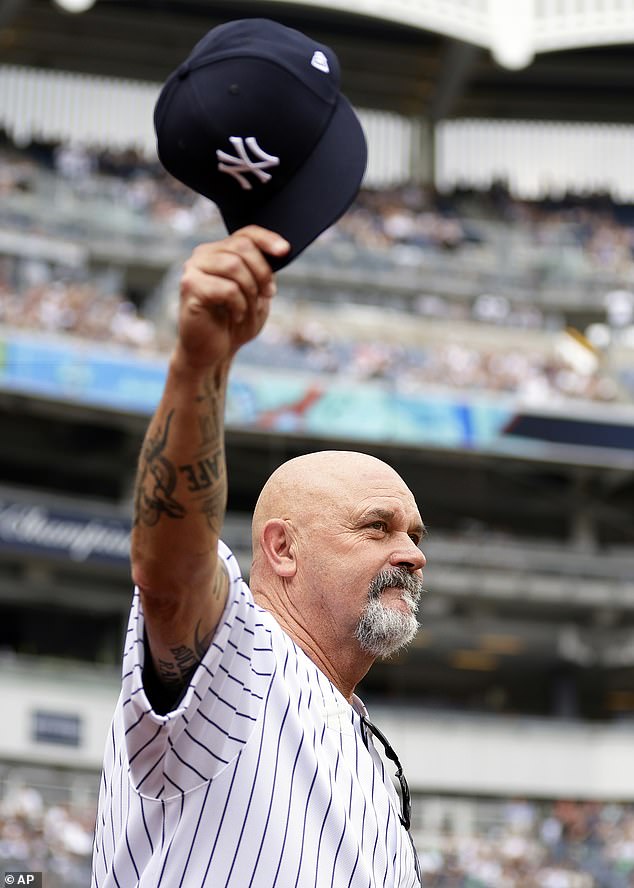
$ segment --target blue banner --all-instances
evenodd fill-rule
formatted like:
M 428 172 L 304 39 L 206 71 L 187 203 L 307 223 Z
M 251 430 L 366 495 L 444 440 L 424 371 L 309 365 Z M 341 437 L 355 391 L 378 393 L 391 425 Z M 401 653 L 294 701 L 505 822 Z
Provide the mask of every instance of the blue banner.
M 513 396 L 459 391 L 438 393 L 403 390 L 398 383 L 357 381 L 336 375 L 301 373 L 249 365 L 248 359 L 238 359 L 230 379 L 226 414 L 228 427 L 351 441 L 392 443 L 425 448 L 446 448 L 560 460 L 579 450 L 579 460 L 594 464 L 611 464 L 612 454 L 619 453 L 619 465 L 634 464 L 634 407 L 575 401 L 526 406 Z M 144 415 L 151 415 L 160 397 L 166 374 L 167 358 L 144 356 L 123 348 L 13 332 L 0 339 L 0 388 L 8 391 Z
M 92 344 L 40 339 L 21 335 L 13 335 L 0 342 L 0 383 L 4 389 L 60 400 L 133 412 L 151 413 L 160 397 L 166 373 L 166 359 L 142 358 L 126 350 L 111 350 L 99 343 Z

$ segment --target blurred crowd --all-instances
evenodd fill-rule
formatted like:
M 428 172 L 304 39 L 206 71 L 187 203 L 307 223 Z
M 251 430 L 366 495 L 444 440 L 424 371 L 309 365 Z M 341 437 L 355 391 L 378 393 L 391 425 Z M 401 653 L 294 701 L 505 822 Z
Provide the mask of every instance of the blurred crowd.
M 617 203 L 607 194 L 565 194 L 555 199 L 523 200 L 513 197 L 504 182 L 499 181 L 484 191 L 460 186 L 444 193 L 428 187 L 410 185 L 377 191 L 363 190 L 351 210 L 340 221 L 331 237 L 347 236 L 356 244 L 376 250 L 389 250 L 399 245 L 455 253 L 491 240 L 496 229 L 487 223 L 506 226 L 507 234 L 515 232 L 525 247 L 536 246 L 569 249 L 566 258 L 573 261 L 582 257 L 586 260 L 586 268 L 606 271 L 631 277 L 633 269 L 634 243 L 634 207 Z M 549 269 L 533 268 L 537 278 Z M 508 248 L 510 242 L 508 236 L 504 242 Z
M 634 884 L 634 805 L 587 802 L 558 801 L 549 805 L 538 805 L 522 800 L 511 800 L 500 805 L 500 815 L 496 822 L 476 829 L 468 836 L 447 831 L 428 842 L 423 834 L 419 847 L 424 888 L 632 888 Z
M 430 186 L 411 185 L 362 191 L 350 209 L 323 239 L 351 243 L 362 252 L 388 253 L 397 247 L 456 254 L 491 241 L 496 231 L 517 232 L 525 248 L 529 245 L 567 249 L 566 258 L 554 251 L 564 265 L 584 257 L 587 269 L 607 271 L 631 279 L 634 272 L 634 206 L 615 201 L 609 194 L 564 194 L 538 200 L 525 200 L 512 196 L 503 180 L 482 191 L 463 186 L 441 191 Z M 0 197 L 18 193 L 35 193 L 41 189 L 42 173 L 51 173 L 64 194 L 74 193 L 84 200 L 98 198 L 126 208 L 148 220 L 166 224 L 180 235 L 196 234 L 206 227 L 220 224 L 219 214 L 211 201 L 201 198 L 167 174 L 156 159 L 149 159 L 134 150 L 100 150 L 69 144 L 32 143 L 18 149 L 0 131 Z M 536 278 L 550 270 L 545 267 L 534 268 Z M 513 260 L 521 259 L 521 250 L 513 252 Z M 406 261 L 406 253 L 398 252 L 399 261 Z M 503 246 L 510 247 L 506 236 Z
M 429 815 L 433 803 L 421 798 L 414 805 L 420 824 L 416 837 L 425 888 L 634 888 L 634 804 L 558 801 L 551 803 L 520 800 L 457 801 L 471 810 L 471 816 L 461 826 L 448 816 L 439 824 Z M 84 888 L 88 885 L 95 809 L 81 810 L 65 805 L 45 803 L 39 791 L 31 786 L 18 786 L 7 792 L 0 804 L 0 860 L 5 870 L 43 872 L 46 888 Z
M 0 803 L 0 861 L 3 871 L 24 872 L 31 871 L 43 873 L 43 883 L 46 888 L 86 888 L 90 883 L 90 859 L 94 826 L 94 809 L 82 810 L 63 804 L 45 804 L 42 794 L 32 786 L 17 786 L 8 791 Z
M 412 345 L 388 341 L 379 333 L 342 336 L 334 315 L 331 323 L 298 320 L 294 326 L 279 322 L 282 314 L 293 309 L 281 300 L 262 335 L 240 352 L 239 362 L 284 370 L 335 375 L 352 382 L 382 381 L 404 393 L 422 392 L 432 386 L 474 391 L 514 394 L 536 403 L 557 398 L 572 398 L 607 402 L 622 400 L 628 390 L 603 368 L 602 362 L 591 352 L 588 367 L 577 367 L 554 349 L 505 347 L 453 340 L 448 325 L 436 340 Z M 167 349 L 173 336 L 141 313 L 135 303 L 119 292 L 104 292 L 94 281 L 53 278 L 47 279 L 39 262 L 27 276 L 37 279 L 22 288 L 14 287 L 0 260 L 0 325 L 52 334 L 72 334 L 85 339 L 132 348 L 151 353 Z
M 364 382 L 375 381 L 386 383 L 403 393 L 423 392 L 433 387 L 520 395 L 525 401 L 540 402 L 571 398 L 610 402 L 625 396 L 617 380 L 604 370 L 600 359 L 590 350 L 586 364 L 580 364 L 566 356 L 565 350 L 524 347 L 520 350 L 512 345 L 500 347 L 499 342 L 481 343 L 456 340 L 447 327 L 444 333 L 437 327 L 438 338 L 414 345 L 393 342 L 380 335 L 347 337 L 339 331 L 335 313 L 331 323 L 299 320 L 293 325 L 279 321 L 286 309 L 282 306 L 272 315 L 260 338 L 245 347 L 237 360 L 241 362 L 296 371 L 335 374 L 347 380 Z
M 158 161 L 149 161 L 133 149 L 122 151 L 92 150 L 68 144 L 32 144 L 18 148 L 0 133 L 0 198 L 14 195 L 47 197 L 63 205 L 73 205 L 73 199 L 80 204 L 100 204 L 102 212 L 90 221 L 96 230 L 112 228 L 115 235 L 118 227 L 136 219 L 144 224 L 154 223 L 177 235 L 186 236 L 207 227 L 219 224 L 219 213 L 210 201 L 200 198 L 164 171 Z M 8 219 L 20 226 L 56 233 L 46 216 L 36 219 L 18 214 Z M 63 236 L 64 230 L 59 231 L 59 220 L 51 214 L 58 227 L 57 233 Z M 83 232 L 79 229 L 75 232 L 80 238 Z M 113 213 L 109 214 L 106 207 L 112 208 Z
M 407 304 L 411 316 L 448 321 L 436 340 L 416 346 L 386 341 L 382 335 L 350 335 L 346 341 L 328 326 L 300 323 L 292 330 L 271 320 L 266 333 L 242 358 L 263 365 L 339 375 L 348 379 L 382 381 L 409 392 L 432 386 L 518 394 L 537 403 L 554 397 L 603 401 L 629 400 L 634 386 L 634 373 L 609 367 L 604 357 L 612 340 L 634 346 L 634 293 L 625 287 L 605 293 L 606 324 L 590 324 L 588 359 L 583 366 L 553 348 L 503 348 L 494 329 L 490 342 L 455 340 L 452 325 L 460 322 L 538 330 L 548 328 L 555 336 L 564 325 L 535 304 L 518 304 L 501 294 L 484 293 L 471 301 L 450 299 L 434 293 L 421 293 Z M 533 202 L 514 199 L 500 182 L 483 193 L 460 187 L 448 194 L 417 186 L 362 192 L 349 212 L 318 241 L 314 255 L 323 260 L 323 250 L 333 249 L 339 255 L 391 256 L 406 266 L 413 256 L 457 254 L 487 244 L 493 223 L 501 230 L 520 232 L 524 247 L 538 244 L 569 251 L 593 268 L 620 274 L 626 281 L 634 277 L 634 207 L 617 204 L 605 195 L 573 196 Z M 20 150 L 0 139 L 0 196 L 29 195 L 42 190 L 42 174 L 49 173 L 50 200 L 66 206 L 68 193 L 75 197 L 74 213 L 95 199 L 136 219 L 146 236 L 151 236 L 150 223 L 185 240 L 221 233 L 219 215 L 211 202 L 198 197 L 137 152 L 92 151 L 75 145 L 32 145 Z M 17 258 L 0 254 L 0 325 L 71 335 L 151 351 L 165 351 L 173 339 L 173 329 L 148 308 L 147 294 L 127 293 L 124 275 L 116 282 L 91 278 L 87 268 L 69 268 L 28 255 Z M 20 209 L 10 204 L 0 212 L 0 225 L 21 227 Z M 50 234 L 44 213 L 29 217 L 38 234 Z M 100 225 L 101 213 L 89 213 L 90 224 Z M 76 219 L 70 225 L 81 239 L 81 226 Z M 546 273 L 543 267 L 533 267 L 536 278 Z
M 22 263 L 23 268 L 29 268 L 28 276 L 35 278 L 31 283 L 15 287 L 5 265 L 0 259 L 0 324 L 15 328 L 32 330 L 52 334 L 73 334 L 84 339 L 114 343 L 135 348 L 155 349 L 160 345 L 155 326 L 150 319 L 143 317 L 136 305 L 121 292 L 105 292 L 94 281 L 59 277 L 49 274 L 44 264 L 39 262 Z

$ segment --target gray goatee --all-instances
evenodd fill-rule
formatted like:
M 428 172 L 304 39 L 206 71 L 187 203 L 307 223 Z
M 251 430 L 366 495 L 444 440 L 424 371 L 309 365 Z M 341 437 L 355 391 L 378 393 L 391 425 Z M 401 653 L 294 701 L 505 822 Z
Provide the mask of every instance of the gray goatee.
M 423 591 L 421 580 L 402 567 L 381 571 L 371 582 L 368 591 L 369 600 L 356 627 L 355 636 L 364 651 L 378 657 L 389 657 L 410 643 L 417 633 L 419 626 L 416 616 L 421 595 Z M 380 600 L 382 592 L 388 588 L 399 588 L 403 591 L 401 597 L 409 605 L 410 613 L 405 613 L 392 607 L 384 605 Z

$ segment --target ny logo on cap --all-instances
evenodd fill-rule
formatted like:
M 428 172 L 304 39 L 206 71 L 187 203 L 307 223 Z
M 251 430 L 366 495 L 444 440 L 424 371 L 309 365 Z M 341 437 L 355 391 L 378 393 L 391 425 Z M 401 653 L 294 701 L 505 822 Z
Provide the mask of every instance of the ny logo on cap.
M 215 152 L 219 162 L 218 170 L 233 176 L 244 190 L 252 190 L 252 183 L 242 174 L 252 172 L 264 185 L 273 177 L 264 170 L 280 165 L 280 158 L 268 154 L 260 148 L 255 137 L 244 138 L 234 136 L 229 139 L 236 151 L 237 156 L 231 155 L 219 149 Z M 247 147 L 257 159 L 252 160 L 247 151 Z

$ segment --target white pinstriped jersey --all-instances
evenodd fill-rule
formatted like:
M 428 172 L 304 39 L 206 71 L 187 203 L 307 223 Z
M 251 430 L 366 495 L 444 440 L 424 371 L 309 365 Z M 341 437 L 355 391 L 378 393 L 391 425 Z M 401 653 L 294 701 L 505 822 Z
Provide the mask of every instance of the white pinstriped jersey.
M 411 843 L 399 820 L 399 802 L 389 773 L 371 742 L 364 739 L 360 721 L 361 701 L 353 707 L 267 612 L 256 606 L 232 554 L 221 542 L 219 549 L 230 575 L 229 598 L 214 640 L 179 704 L 166 716 L 154 713 L 141 683 L 144 658 L 143 616 L 137 594 L 133 602 L 124 657 L 122 690 L 106 747 L 94 848 L 92 888 L 204 888 L 414 888 L 418 885 Z

